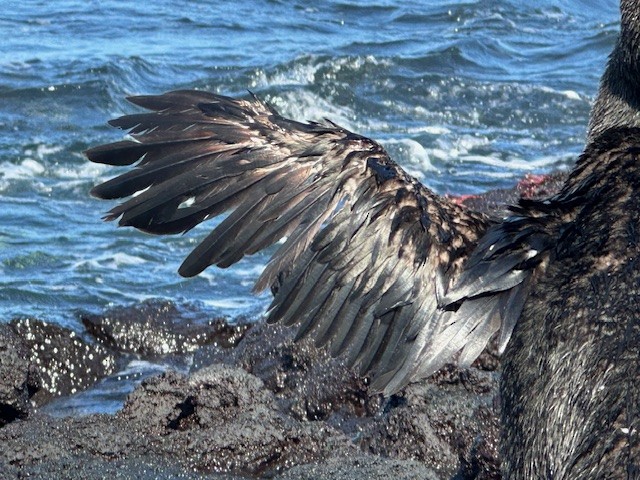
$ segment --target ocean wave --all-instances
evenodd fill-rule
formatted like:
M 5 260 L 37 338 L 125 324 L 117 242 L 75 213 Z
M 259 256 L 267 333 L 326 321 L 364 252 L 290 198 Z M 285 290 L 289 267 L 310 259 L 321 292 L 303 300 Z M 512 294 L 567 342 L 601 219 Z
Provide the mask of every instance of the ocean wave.
M 431 162 L 429 152 L 418 142 L 410 138 L 385 138 L 382 143 L 391 156 L 395 160 L 411 175 L 419 179 L 424 178 L 426 172 L 438 171 Z
M 256 300 L 249 297 L 237 297 L 229 296 L 224 298 L 214 299 L 209 299 L 201 300 L 202 304 L 209 308 L 215 309 L 227 312 L 234 316 L 256 310 L 257 304 Z
M 267 95 L 266 100 L 276 108 L 283 115 L 299 121 L 322 121 L 327 118 L 343 127 L 353 131 L 363 130 L 363 124 L 358 122 L 358 117 L 354 110 L 348 106 L 333 103 L 330 98 L 326 98 L 312 91 L 297 89 L 274 95 Z
M 45 169 L 42 163 L 32 158 L 27 158 L 17 163 L 9 162 L 7 161 L 0 163 L 0 178 L 5 181 L 20 179 L 26 179 L 40 176 L 44 173 Z
M 328 83 L 335 84 L 351 80 L 355 77 L 359 77 L 365 75 L 378 67 L 392 65 L 388 59 L 380 59 L 373 55 L 357 56 L 328 56 L 304 55 L 284 64 L 267 70 L 263 69 L 256 70 L 249 87 L 253 89 L 260 88 L 260 89 L 285 86 L 298 86 L 321 85 Z
M 104 269 L 113 270 L 118 270 L 123 266 L 135 266 L 144 264 L 148 262 L 147 260 L 139 256 L 133 255 L 123 252 L 116 252 L 98 256 L 93 258 L 83 259 L 78 261 L 72 265 L 72 270 L 92 270 L 98 272 Z
M 461 155 L 459 158 L 460 162 L 470 164 L 472 163 L 495 167 L 498 167 L 499 171 L 484 171 L 483 175 L 494 178 L 500 178 L 511 177 L 515 174 L 521 175 L 521 172 L 525 172 L 543 170 L 551 166 L 554 166 L 563 161 L 564 157 L 560 156 L 553 157 L 549 156 L 531 160 L 526 160 L 516 156 L 512 156 L 505 159 L 494 155 Z

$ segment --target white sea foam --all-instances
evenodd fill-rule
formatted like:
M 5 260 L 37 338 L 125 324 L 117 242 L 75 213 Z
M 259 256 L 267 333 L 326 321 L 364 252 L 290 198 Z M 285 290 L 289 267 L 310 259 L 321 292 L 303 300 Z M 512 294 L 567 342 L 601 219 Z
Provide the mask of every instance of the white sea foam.
M 345 106 L 340 106 L 333 104 L 328 100 L 312 92 L 303 90 L 295 90 L 267 99 L 285 116 L 300 121 L 321 121 L 325 118 L 327 118 L 343 127 L 353 131 L 362 131 L 362 126 L 357 124 L 357 116 L 353 110 Z
M 412 139 L 406 138 L 392 138 L 390 139 L 385 139 L 383 143 L 385 147 L 394 146 L 395 150 L 399 152 L 399 158 L 395 159 L 401 164 L 403 169 L 415 177 L 420 179 L 424 177 L 424 172 L 437 170 L 431 163 L 428 151 L 418 142 Z
M 77 152 L 70 155 L 78 159 L 77 163 L 52 161 L 49 157 L 63 151 L 63 147 L 56 145 L 50 145 L 41 143 L 32 148 L 25 149 L 22 156 L 18 162 L 12 161 L 5 161 L 0 164 L 0 191 L 5 191 L 17 180 L 30 180 L 33 190 L 44 193 L 50 192 L 55 188 L 70 189 L 102 177 L 103 181 L 112 176 L 113 172 L 108 170 L 107 166 L 100 164 L 95 164 L 87 161 L 81 153 Z M 59 179 L 59 182 L 43 180 L 46 179 Z
M 489 145 L 489 139 L 484 136 L 476 136 L 466 134 L 468 135 L 463 135 L 458 138 L 455 143 L 456 148 L 460 151 L 467 152 L 474 148 L 481 146 Z
M 572 100 L 581 101 L 588 101 L 590 100 L 582 96 L 577 92 L 573 90 L 558 90 L 545 86 L 541 86 L 543 87 L 539 87 L 542 92 L 562 95 L 568 99 Z
M 28 180 L 33 191 L 46 194 L 51 192 L 52 188 L 38 179 L 43 176 L 45 168 L 41 163 L 33 159 L 24 159 L 21 163 L 17 164 L 10 162 L 4 162 L 0 163 L 0 192 L 4 192 L 10 189 L 15 182 Z
M 37 158 L 43 159 L 48 156 L 62 151 L 64 147 L 59 145 L 49 145 L 42 143 L 37 145 L 35 153 Z
M 206 307 L 221 309 L 225 310 L 230 309 L 244 309 L 256 306 L 255 305 L 255 301 L 253 299 L 246 297 L 225 297 L 227 298 L 215 299 L 206 299 L 201 301 Z
M 21 160 L 17 163 L 5 161 L 0 164 L 0 189 L 4 190 L 8 186 L 10 181 L 32 179 L 47 176 L 47 156 L 63 151 L 63 147 L 55 145 L 48 145 L 40 143 L 34 148 L 25 149 Z M 39 191 L 43 191 L 43 185 L 39 184 L 35 181 L 34 186 Z
M 563 95 L 572 100 L 581 100 L 583 99 L 580 94 L 573 90 L 564 90 L 559 92 L 563 94 Z
M 60 165 L 58 164 L 53 167 L 51 171 L 51 176 L 64 180 L 83 180 L 101 178 L 103 175 L 105 180 L 113 175 L 113 167 L 102 164 L 93 163 L 86 160 L 84 156 L 78 152 L 72 155 L 80 160 L 76 163 Z
M 118 304 L 127 303 L 139 303 L 158 298 L 156 294 L 148 293 L 138 293 L 129 288 L 105 287 L 100 289 L 100 294 L 110 298 L 118 298 Z M 110 304 L 111 308 L 116 304 Z
M 250 88 L 254 89 L 272 86 L 291 85 L 309 85 L 314 82 L 316 73 L 321 66 L 317 64 L 308 63 L 306 64 L 296 64 L 293 68 L 283 71 L 269 74 L 262 70 L 255 71 L 255 76 L 250 85 Z
M 73 270 L 82 269 L 88 267 L 93 270 L 104 268 L 116 270 L 123 266 L 140 265 L 148 262 L 146 260 L 140 257 L 122 252 L 115 252 L 117 253 L 103 255 L 92 258 L 85 259 L 75 262 L 72 266 Z
M 495 155 L 465 155 L 460 157 L 460 161 L 465 162 L 471 162 L 478 163 L 490 166 L 498 167 L 505 170 L 515 170 L 526 171 L 545 168 L 558 163 L 560 159 L 559 157 L 547 156 L 532 160 L 526 160 L 520 157 L 512 156 L 505 160 Z
M 132 255 L 125 253 L 120 252 L 111 256 L 113 260 L 113 264 L 117 267 L 124 265 L 138 265 L 148 262 L 140 257 Z
M 428 154 L 433 158 L 435 158 L 441 160 L 446 160 L 450 158 L 450 154 L 446 150 L 438 148 L 432 148 L 428 150 Z
M 39 176 L 43 174 L 46 168 L 37 160 L 30 158 L 26 158 L 17 164 L 15 163 L 5 161 L 0 164 L 0 175 L 3 180 L 10 180 L 27 179 Z
M 407 133 L 414 134 L 424 133 L 432 135 L 447 135 L 452 133 L 450 129 L 444 126 L 434 125 L 424 125 L 426 126 L 413 127 L 407 128 Z
M 484 136 L 475 136 L 466 134 L 453 139 L 448 136 L 439 137 L 436 141 L 436 147 L 426 149 L 427 154 L 432 157 L 446 162 L 461 161 L 483 157 L 470 152 L 478 147 L 484 147 L 490 143 L 489 139 Z
M 305 86 L 317 83 L 317 77 L 322 70 L 323 79 L 328 80 L 335 80 L 338 74 L 343 70 L 357 70 L 361 69 L 366 65 L 380 65 L 389 64 L 388 60 L 380 60 L 370 54 L 366 56 L 332 58 L 324 61 L 318 61 L 317 56 L 307 56 L 296 59 L 290 67 L 272 73 L 268 73 L 263 70 L 259 70 L 255 72 L 255 76 L 250 85 L 252 89 L 279 86 L 291 86 L 298 85 Z

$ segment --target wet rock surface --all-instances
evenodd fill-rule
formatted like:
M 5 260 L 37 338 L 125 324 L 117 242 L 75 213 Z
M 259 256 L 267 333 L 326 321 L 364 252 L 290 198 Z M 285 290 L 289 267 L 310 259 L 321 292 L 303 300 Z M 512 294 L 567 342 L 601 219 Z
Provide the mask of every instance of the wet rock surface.
M 475 369 L 462 370 L 452 367 L 446 367 L 425 382 L 411 385 L 389 400 L 390 405 L 363 433 L 359 443 L 363 450 L 376 454 L 393 458 L 418 460 L 439 474 L 439 478 L 474 479 L 499 479 L 498 442 L 499 430 L 498 409 L 495 400 L 498 388 L 498 378 L 496 374 Z
M 351 480 L 384 479 L 421 480 L 436 480 L 440 478 L 431 470 L 418 461 L 405 461 L 373 456 L 361 456 L 352 457 L 332 457 L 319 463 L 296 466 L 277 478 L 284 480 Z
M 112 373 L 116 366 L 116 357 L 104 347 L 81 337 L 73 331 L 54 324 L 35 319 L 19 319 L 12 321 L 9 325 L 25 345 L 25 357 L 39 375 L 41 389 L 30 399 L 37 405 L 42 405 L 54 397 L 74 394 L 89 387 L 102 378 Z
M 310 340 L 294 342 L 295 329 L 289 328 L 279 325 L 266 325 L 261 323 L 253 326 L 236 348 L 223 350 L 209 347 L 199 350 L 195 355 L 191 371 L 196 371 L 205 366 L 218 363 L 239 366 L 261 379 L 275 395 L 284 410 L 298 420 L 313 421 L 319 420 L 334 421 L 332 415 L 356 418 L 373 414 L 378 411 L 383 401 L 381 395 L 373 395 L 368 392 L 366 380 L 358 376 L 336 359 L 332 359 L 324 350 L 315 348 Z
M 156 439 L 152 447 L 155 451 L 169 455 L 177 449 L 184 451 L 188 467 L 207 472 L 231 471 L 247 475 L 271 475 L 297 464 L 306 463 L 331 456 L 334 451 L 356 452 L 350 441 L 322 422 L 300 422 L 287 415 L 278 405 L 272 392 L 266 388 L 261 380 L 242 369 L 223 365 L 213 365 L 188 377 L 170 373 L 148 380 L 130 397 L 119 416 L 129 421 L 145 434 Z
M 99 314 L 84 312 L 79 316 L 87 331 L 103 345 L 114 350 L 148 356 L 191 353 L 204 345 L 231 347 L 236 345 L 249 327 L 247 321 L 239 320 L 232 325 L 222 318 L 208 319 L 201 316 L 198 311 L 185 306 L 179 307 L 172 302 L 159 300 L 150 300 L 131 307 L 116 307 Z
M 206 478 L 218 480 L 243 480 L 244 477 L 224 474 L 211 474 L 207 475 L 200 472 L 191 472 L 177 465 L 170 459 L 148 456 L 141 458 L 131 457 L 123 459 L 110 460 L 99 457 L 89 457 L 83 456 L 72 456 L 63 460 L 46 460 L 23 467 L 16 467 L 0 464 L 0 478 L 8 480 L 28 478 L 39 479 L 58 479 L 75 480 L 98 479 L 121 480 L 196 480 Z

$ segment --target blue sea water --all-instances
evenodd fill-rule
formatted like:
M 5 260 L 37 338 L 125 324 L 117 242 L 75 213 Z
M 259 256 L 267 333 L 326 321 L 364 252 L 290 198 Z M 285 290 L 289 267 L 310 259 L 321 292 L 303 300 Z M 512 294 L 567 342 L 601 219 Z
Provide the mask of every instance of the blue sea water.
M 0 322 L 27 315 L 82 331 L 76 312 L 130 304 L 149 298 L 161 298 L 195 306 L 207 314 L 260 316 L 269 299 L 249 292 L 268 257 L 259 254 L 228 270 L 212 269 L 193 279 L 180 279 L 176 268 L 207 230 L 206 224 L 185 236 L 153 237 L 100 221 L 111 205 L 88 196 L 91 186 L 114 175 L 109 168 L 88 163 L 82 153 L 87 147 L 121 138 L 123 133 L 107 126 L 107 119 L 136 110 L 124 100 L 126 95 L 156 93 L 174 89 L 196 88 L 245 97 L 249 90 L 273 104 L 281 113 L 299 120 L 316 120 L 326 117 L 350 129 L 379 140 L 399 163 L 439 193 L 465 194 L 512 186 L 522 175 L 569 168 L 583 146 L 590 105 L 619 26 L 616 1 L 577 0 L 522 2 L 518 0 L 436 1 L 379 0 L 375 2 L 335 1 L 236 0 L 232 2 L 158 1 L 152 3 L 112 0 L 39 2 L 30 0 L 5 4 L 0 29 Z

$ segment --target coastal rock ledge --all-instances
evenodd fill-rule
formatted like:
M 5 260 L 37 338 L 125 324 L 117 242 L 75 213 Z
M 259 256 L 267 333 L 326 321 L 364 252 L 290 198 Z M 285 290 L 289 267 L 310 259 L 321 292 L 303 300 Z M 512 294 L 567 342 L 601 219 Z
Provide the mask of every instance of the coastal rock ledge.
M 207 478 L 226 479 L 263 478 L 286 479 L 500 479 L 497 449 L 498 424 L 496 402 L 498 375 L 496 357 L 487 351 L 469 371 L 445 368 L 426 382 L 413 385 L 388 400 L 367 391 L 367 383 L 336 361 L 306 342 L 293 343 L 293 330 L 259 324 L 243 325 L 240 341 L 207 343 L 194 351 L 189 374 L 168 371 L 144 380 L 128 397 L 122 409 L 113 415 L 99 414 L 71 417 L 54 417 L 34 409 L 33 395 L 41 388 L 43 372 L 28 349 L 40 349 L 37 337 L 44 328 L 30 329 L 29 342 L 19 325 L 0 324 L 0 445 L 0 478 L 139 479 Z M 109 359 L 131 354 L 131 334 L 125 348 L 83 340 L 82 350 L 97 348 Z M 65 364 L 61 355 L 77 355 L 72 349 L 58 350 L 57 363 Z M 237 333 L 237 322 L 230 322 L 228 331 Z M 131 309 L 132 317 L 141 310 L 139 305 Z M 131 322 L 132 328 L 139 330 L 139 323 Z

